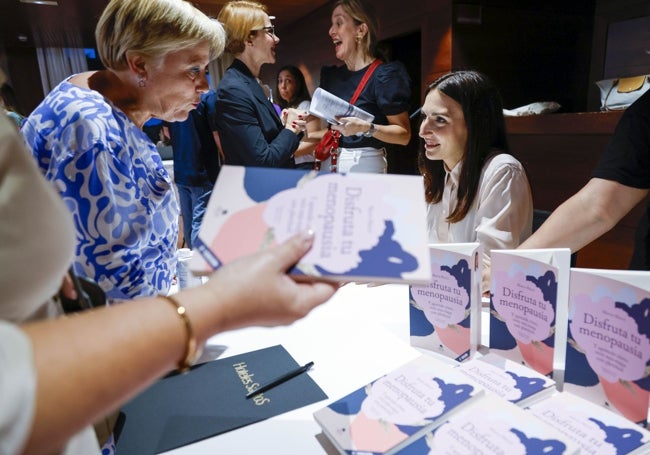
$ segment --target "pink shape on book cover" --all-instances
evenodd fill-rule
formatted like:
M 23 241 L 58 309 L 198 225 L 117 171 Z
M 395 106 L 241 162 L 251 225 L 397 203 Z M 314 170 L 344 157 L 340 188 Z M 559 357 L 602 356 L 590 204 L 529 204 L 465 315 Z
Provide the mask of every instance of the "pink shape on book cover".
M 553 371 L 553 362 L 554 348 L 547 345 L 547 344 L 540 342 L 523 343 L 517 339 L 517 345 L 524 359 L 529 366 L 541 374 L 546 375 L 550 375 Z
M 625 381 L 634 381 L 644 377 L 647 362 L 650 358 L 650 341 L 646 335 L 639 332 L 638 323 L 622 309 L 616 307 L 616 299 L 612 295 L 618 295 L 624 288 L 614 289 L 611 295 L 596 294 L 593 297 L 584 293 L 575 295 L 570 325 L 572 337 L 584 352 L 591 367 L 597 374 L 610 382 Z
M 625 417 L 632 422 L 641 423 L 645 423 L 648 415 L 648 406 L 650 402 L 650 392 L 643 389 L 633 382 L 627 381 L 621 381 L 609 382 L 604 378 L 599 376 L 600 383 L 609 402 Z
M 350 425 L 350 434 L 354 447 L 362 448 L 365 451 L 369 451 L 378 453 L 382 453 L 397 445 L 409 436 L 401 431 L 397 425 L 383 420 L 378 420 L 370 418 L 361 410 L 354 418 Z
M 264 213 L 264 222 L 273 228 L 275 238 L 278 242 L 282 242 L 296 233 L 309 228 L 318 232 L 314 245 L 301 262 L 308 264 L 316 264 L 332 273 L 344 273 L 355 268 L 363 260 L 358 252 L 370 249 L 378 243 L 385 230 L 385 220 L 393 219 L 395 215 L 387 204 L 376 204 L 382 198 L 383 190 L 381 182 L 370 180 L 364 182 L 362 187 L 338 174 L 330 174 L 313 179 L 304 181 L 300 187 L 283 191 L 271 197 Z M 318 217 L 316 207 L 325 207 L 324 215 Z
M 444 345 L 456 355 L 460 355 L 466 352 L 470 349 L 470 329 L 457 324 L 453 324 L 445 327 L 440 327 L 434 326 L 435 331 Z
M 502 318 L 513 337 L 519 342 L 527 344 L 545 340 L 552 334 L 551 329 L 554 318 L 554 311 L 552 303 L 545 300 L 542 291 L 533 283 L 526 280 L 526 274 L 520 271 L 515 271 L 511 277 L 506 271 L 495 271 L 495 280 L 500 286 L 494 290 L 493 301 L 493 306 Z
M 446 263 L 438 263 L 432 259 L 431 265 L 432 269 L 432 275 L 431 282 L 426 286 L 412 286 L 412 295 L 414 300 L 424 313 L 427 319 L 436 327 L 445 327 L 462 322 L 467 317 L 466 312 L 468 308 L 469 300 L 469 296 L 465 288 L 458 285 L 457 278 L 445 270 L 441 270 L 441 266 L 446 265 Z
M 227 263 L 241 256 L 251 254 L 257 250 L 273 245 L 275 242 L 272 238 L 268 239 L 270 232 L 270 227 L 263 222 L 263 215 L 266 205 L 264 202 L 247 208 L 232 214 L 232 216 L 225 221 L 222 227 L 215 237 L 210 247 L 217 255 L 221 261 Z M 232 242 L 237 238 L 246 238 L 247 242 Z

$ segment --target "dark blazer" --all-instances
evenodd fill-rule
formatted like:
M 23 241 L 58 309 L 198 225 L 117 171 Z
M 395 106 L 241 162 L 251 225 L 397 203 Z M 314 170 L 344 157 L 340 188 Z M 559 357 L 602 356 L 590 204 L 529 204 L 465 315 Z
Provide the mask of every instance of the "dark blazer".
M 225 157 L 225 164 L 234 165 L 266 167 L 294 167 L 293 154 L 297 148 L 300 140 L 298 136 L 284 127 L 273 105 L 267 98 L 262 88 L 245 64 L 236 58 L 225 73 L 216 90 L 215 122 Z

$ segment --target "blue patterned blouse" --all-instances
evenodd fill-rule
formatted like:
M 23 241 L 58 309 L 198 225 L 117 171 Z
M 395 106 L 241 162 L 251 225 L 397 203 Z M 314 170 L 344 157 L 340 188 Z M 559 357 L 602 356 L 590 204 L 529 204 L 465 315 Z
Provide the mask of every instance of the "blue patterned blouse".
M 73 216 L 76 233 L 75 267 L 76 273 L 92 278 L 104 289 L 110 301 L 168 292 L 176 269 L 176 247 L 178 235 L 179 208 L 171 179 L 164 167 L 154 144 L 125 114 L 96 91 L 80 88 L 64 80 L 44 100 L 26 120 L 21 131 L 46 178 L 53 182 Z

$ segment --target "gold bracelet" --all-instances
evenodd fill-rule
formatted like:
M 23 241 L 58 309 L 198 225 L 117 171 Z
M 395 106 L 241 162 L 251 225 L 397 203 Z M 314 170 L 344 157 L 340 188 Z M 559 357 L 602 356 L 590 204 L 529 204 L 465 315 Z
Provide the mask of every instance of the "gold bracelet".
M 188 371 L 200 356 L 201 352 L 198 345 L 191 322 L 187 314 L 185 307 L 172 296 L 163 295 L 159 295 L 159 297 L 163 298 L 173 305 L 178 315 L 182 319 L 186 335 L 186 349 L 184 355 L 178 362 L 178 370 L 182 373 Z

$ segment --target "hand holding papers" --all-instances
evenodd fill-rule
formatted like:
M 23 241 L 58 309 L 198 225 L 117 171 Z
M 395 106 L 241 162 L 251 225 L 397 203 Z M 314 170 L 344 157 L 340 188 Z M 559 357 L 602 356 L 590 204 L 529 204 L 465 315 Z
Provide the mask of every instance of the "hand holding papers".
M 374 115 L 367 112 L 332 94 L 318 87 L 314 93 L 310 104 L 309 113 L 325 120 L 329 123 L 335 125 L 340 125 L 341 123 L 337 118 L 346 117 L 356 117 L 369 122 L 374 121 Z

